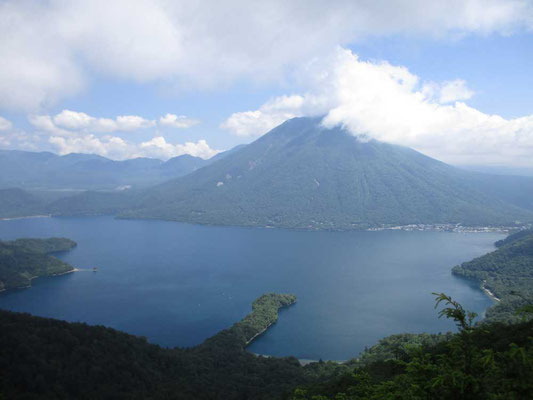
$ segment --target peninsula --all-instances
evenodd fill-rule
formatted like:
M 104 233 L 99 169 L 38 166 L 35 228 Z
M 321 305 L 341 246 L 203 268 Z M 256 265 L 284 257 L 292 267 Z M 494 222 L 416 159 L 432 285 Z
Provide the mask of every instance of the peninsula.
M 481 289 L 498 303 L 488 309 L 486 315 L 486 321 L 517 322 L 523 318 L 515 312 L 521 308 L 533 302 L 533 230 L 522 230 L 510 235 L 504 239 L 495 243 L 497 249 L 489 253 L 453 268 L 452 273 L 479 282 Z
M 76 246 L 76 242 L 65 238 L 50 238 L 48 239 L 19 239 L 12 241 L 0 241 L 0 291 L 13 288 L 22 288 L 31 286 L 31 280 L 38 277 L 59 275 L 74 271 L 73 267 L 67 263 L 60 260 L 51 254 L 70 250 Z
M 228 329 L 220 332 L 216 335 L 206 341 L 207 344 L 213 341 L 218 342 L 222 337 L 229 336 L 233 337 L 232 343 L 240 347 L 244 348 L 250 344 L 254 339 L 263 333 L 273 324 L 277 322 L 279 309 L 290 306 L 296 302 L 296 296 L 291 294 L 287 294 L 267 293 L 256 299 L 252 304 L 252 312 Z

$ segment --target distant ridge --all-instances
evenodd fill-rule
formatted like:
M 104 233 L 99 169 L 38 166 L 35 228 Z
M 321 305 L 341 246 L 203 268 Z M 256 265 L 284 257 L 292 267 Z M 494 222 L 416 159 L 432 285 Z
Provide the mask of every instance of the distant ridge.
M 225 152 L 220 153 L 211 159 L 205 160 L 201 158 L 188 155 L 183 155 L 172 158 L 165 162 L 157 159 L 145 158 L 138 158 L 121 161 L 116 161 L 93 154 L 83 154 L 73 153 L 61 156 L 48 152 L 31 152 L 12 150 L 0 150 L 0 188 L 8 188 L 17 187 L 27 189 L 72 189 L 95 190 L 111 190 L 125 186 L 132 187 L 147 187 L 188 174 L 219 159 L 230 153 L 232 149 Z
M 507 190 L 518 190 L 515 196 L 499 193 L 500 189 L 492 184 L 491 176 L 462 170 L 428 157 L 411 149 L 374 140 L 362 141 L 341 128 L 325 129 L 317 118 L 295 118 L 284 123 L 252 143 L 197 171 L 145 191 L 136 202 L 134 209 L 122 212 L 121 217 L 167 219 L 195 223 L 229 225 L 262 226 L 321 229 L 345 229 L 362 228 L 385 224 L 438 223 L 461 223 L 467 225 L 494 225 L 533 220 L 532 208 L 521 194 L 533 189 L 533 179 L 525 178 L 518 182 L 495 182 L 508 185 Z

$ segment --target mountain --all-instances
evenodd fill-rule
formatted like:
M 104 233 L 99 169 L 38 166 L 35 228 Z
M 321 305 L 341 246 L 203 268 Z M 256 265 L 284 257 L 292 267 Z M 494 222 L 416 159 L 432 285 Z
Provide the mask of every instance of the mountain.
M 145 188 L 192 172 L 223 158 L 245 145 L 241 145 L 220 153 L 208 160 L 188 155 L 183 155 L 172 158 L 165 162 L 148 158 L 139 158 L 121 161 L 114 161 L 97 155 L 72 153 L 64 156 L 60 156 L 46 152 L 37 153 L 33 152 L 0 150 L 0 191 L 0 218 L 27 216 L 40 214 L 71 215 L 115 214 L 126 208 L 133 208 L 138 188 Z
M 205 167 L 185 176 L 149 189 L 141 196 L 133 210 L 122 212 L 122 217 L 169 219 L 194 223 L 301 228 L 336 229 L 362 228 L 384 224 L 439 223 L 460 223 L 468 225 L 483 225 L 506 224 L 516 221 L 533 220 L 533 212 L 525 208 L 530 200 L 519 194 L 514 198 L 511 194 L 502 195 L 497 186 L 491 187 L 492 176 L 462 170 L 448 165 L 405 147 L 355 137 L 340 127 L 329 129 L 322 126 L 318 118 L 295 118 L 284 123 L 250 144 Z M 533 189 L 533 179 L 523 178 L 527 180 L 511 183 L 515 193 Z
M 481 172 L 486 174 L 499 175 L 505 175 L 522 176 L 533 177 L 533 168 L 527 167 L 519 167 L 497 166 L 468 165 L 460 166 L 458 165 L 460 168 L 473 171 Z
M 0 189 L 0 218 L 5 218 L 34 215 L 43 214 L 44 208 L 46 203 L 41 199 L 19 188 L 10 188 L 6 189 Z
M 146 187 L 188 174 L 210 163 L 212 161 L 188 155 L 183 155 L 172 158 L 165 162 L 156 159 L 140 158 L 121 161 L 115 161 L 97 155 L 72 153 L 67 155 L 61 156 L 46 152 L 37 153 L 33 152 L 0 150 L 0 170 L 4 173 L 0 174 L 0 188 L 6 188 L 17 187 L 26 189 L 53 190 L 61 189 L 110 190 L 123 187 Z M 217 154 L 216 159 L 222 159 L 227 152 Z

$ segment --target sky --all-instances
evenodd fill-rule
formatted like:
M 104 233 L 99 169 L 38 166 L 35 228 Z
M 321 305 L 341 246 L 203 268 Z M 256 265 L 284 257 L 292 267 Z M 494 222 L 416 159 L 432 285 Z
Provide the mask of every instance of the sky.
M 0 148 L 38 151 L 95 153 L 117 160 L 139 157 L 170 158 L 184 153 L 206 158 L 236 145 L 251 142 L 289 118 L 300 116 L 323 116 L 324 127 L 340 125 L 362 140 L 376 139 L 410 147 L 451 164 L 533 168 L 533 0 L 365 0 L 335 1 L 307 0 L 255 2 L 247 1 L 87 0 L 0 0 Z

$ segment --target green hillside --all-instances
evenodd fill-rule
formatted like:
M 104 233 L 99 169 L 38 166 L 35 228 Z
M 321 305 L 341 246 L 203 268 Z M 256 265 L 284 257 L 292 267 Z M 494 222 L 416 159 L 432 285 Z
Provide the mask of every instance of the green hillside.
M 10 188 L 6 189 L 0 189 L 0 218 L 8 218 L 24 216 L 32 216 L 46 213 L 46 202 L 34 195 L 18 188 Z
M 256 356 L 245 350 L 247 342 L 274 322 L 279 308 L 292 304 L 296 299 L 290 295 L 268 294 L 260 297 L 253 303 L 253 311 L 241 321 L 213 336 L 200 345 L 186 349 L 168 349 L 147 343 L 145 339 L 100 326 L 90 326 L 79 323 L 70 323 L 0 310 L 0 391 L 0 398 L 50 399 L 54 398 L 107 399 L 274 399 L 290 392 L 296 385 L 312 383 L 330 378 L 345 367 L 334 363 L 316 363 L 303 368 L 295 358 L 271 358 Z
M 489 290 L 499 300 L 496 305 L 487 311 L 487 320 L 510 321 L 515 321 L 521 318 L 514 313 L 517 309 L 528 304 L 533 304 L 533 231 L 528 230 L 518 232 L 495 244 L 499 248 L 495 251 L 453 268 L 453 274 L 476 280 L 484 288 Z
M 49 254 L 69 250 L 77 244 L 71 240 L 62 238 L 51 238 L 49 239 L 20 239 L 13 241 L 0 241 L 0 290 L 25 287 L 31 286 L 31 279 L 36 277 L 45 276 L 51 276 L 72 271 L 73 267 Z
M 290 227 L 295 228 L 331 229 L 363 228 L 382 224 L 439 223 L 460 223 L 468 225 L 486 225 L 511 224 L 515 221 L 533 220 L 533 213 L 493 195 L 489 196 L 482 190 L 488 183 L 480 180 L 479 174 L 461 170 L 425 156 L 411 149 L 372 140 L 363 141 L 351 135 L 341 128 L 325 129 L 320 124 L 320 119 L 296 118 L 284 123 L 246 147 L 189 175 L 147 190 L 140 198 L 135 209 L 123 212 L 121 217 L 166 219 L 207 224 Z

